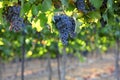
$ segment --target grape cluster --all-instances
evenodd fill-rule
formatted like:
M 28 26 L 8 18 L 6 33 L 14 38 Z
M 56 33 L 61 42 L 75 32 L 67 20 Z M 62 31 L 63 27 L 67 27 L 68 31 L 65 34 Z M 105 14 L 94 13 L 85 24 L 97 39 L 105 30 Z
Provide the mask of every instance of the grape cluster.
M 8 6 L 5 11 L 4 14 L 5 12 L 4 16 L 5 15 L 7 21 L 10 22 L 10 30 L 14 30 L 16 32 L 21 30 L 24 25 L 23 19 L 20 17 L 20 12 L 21 8 L 18 4 L 18 6 Z
M 87 11 L 85 7 L 85 0 L 77 0 L 75 3 L 76 7 L 78 10 L 83 12 L 86 13 Z
M 75 36 L 75 22 L 73 18 L 66 16 L 68 15 L 60 14 L 62 15 L 58 15 L 54 16 L 55 26 L 56 24 L 57 29 L 58 29 L 60 34 L 60 38 L 63 44 L 66 45 L 68 44 L 68 40 L 69 36 L 72 38 L 76 37 Z

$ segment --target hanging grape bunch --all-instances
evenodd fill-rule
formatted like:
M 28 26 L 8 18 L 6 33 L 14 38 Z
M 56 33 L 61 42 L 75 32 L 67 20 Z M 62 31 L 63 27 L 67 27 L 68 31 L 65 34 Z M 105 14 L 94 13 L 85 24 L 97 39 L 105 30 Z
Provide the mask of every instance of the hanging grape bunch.
M 76 37 L 75 36 L 75 22 L 73 18 L 66 16 L 68 15 L 60 14 L 62 15 L 58 15 L 54 16 L 54 21 L 57 28 L 60 34 L 60 38 L 63 44 L 66 45 L 68 44 L 68 40 L 69 36 L 72 38 Z
M 5 11 L 5 13 L 4 11 L 6 19 L 9 23 L 10 21 L 10 27 L 9 28 L 10 30 L 14 30 L 16 32 L 20 31 L 24 26 L 23 18 L 20 17 L 20 9 L 21 11 L 20 7 L 21 8 L 18 4 L 17 6 L 8 6 Z
M 85 5 L 85 0 L 77 0 L 75 3 L 77 9 L 82 12 L 87 13 L 87 11 Z

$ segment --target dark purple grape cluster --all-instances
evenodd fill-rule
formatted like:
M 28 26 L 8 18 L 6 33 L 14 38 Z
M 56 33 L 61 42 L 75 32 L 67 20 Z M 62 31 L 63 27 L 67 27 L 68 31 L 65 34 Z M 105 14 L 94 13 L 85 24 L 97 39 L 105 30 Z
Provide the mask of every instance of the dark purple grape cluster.
M 87 12 L 85 5 L 85 0 L 78 0 L 75 2 L 76 8 L 80 11 L 81 11 L 85 13 Z
M 14 30 L 16 32 L 20 31 L 24 25 L 23 18 L 20 17 L 20 12 L 21 8 L 18 4 L 18 6 L 8 6 L 5 11 L 5 16 L 7 21 L 10 22 L 10 30 Z
M 68 15 L 62 14 L 60 15 L 54 16 L 55 26 L 56 24 L 57 29 L 58 29 L 60 34 L 60 38 L 63 44 L 66 45 L 68 44 L 68 40 L 69 36 L 72 38 L 76 37 L 75 36 L 75 22 L 73 18 L 66 16 Z

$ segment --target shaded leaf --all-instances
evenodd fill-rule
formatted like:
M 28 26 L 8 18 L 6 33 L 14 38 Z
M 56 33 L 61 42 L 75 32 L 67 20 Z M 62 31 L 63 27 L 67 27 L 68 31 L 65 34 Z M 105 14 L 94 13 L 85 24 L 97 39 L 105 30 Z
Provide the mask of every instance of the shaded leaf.
M 90 0 L 90 3 L 97 9 L 99 9 L 101 7 L 103 0 Z
M 36 5 L 32 5 L 32 13 L 35 17 L 38 13 L 38 7 Z
M 65 6 L 63 7 L 68 7 L 68 2 L 70 1 L 66 0 L 60 0 L 62 4 L 63 5 Z
M 44 0 L 41 6 L 41 11 L 45 12 L 51 9 L 52 7 L 52 1 L 50 0 Z

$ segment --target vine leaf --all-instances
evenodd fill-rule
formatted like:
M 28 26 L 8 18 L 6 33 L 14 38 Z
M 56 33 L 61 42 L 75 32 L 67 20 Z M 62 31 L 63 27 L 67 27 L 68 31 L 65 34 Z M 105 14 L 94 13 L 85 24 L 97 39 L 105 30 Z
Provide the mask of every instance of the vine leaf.
M 107 7 L 110 13 L 113 13 L 114 10 L 112 6 L 113 6 L 113 0 L 108 0 L 107 3 Z
M 21 10 L 21 15 L 23 15 L 29 11 L 31 7 L 30 8 L 31 4 L 28 2 L 24 4 Z
M 41 6 L 41 11 L 45 12 L 51 9 L 52 5 L 52 1 L 50 0 L 44 0 Z
M 62 6 L 63 4 L 65 8 L 66 7 L 67 9 L 68 5 L 68 2 L 70 1 L 66 0 L 60 0 L 62 4 Z
M 32 13 L 33 15 L 37 15 L 38 13 L 38 9 L 36 5 L 33 5 L 32 8 Z
M 99 9 L 101 7 L 103 0 L 90 0 L 90 3 L 97 9 Z

